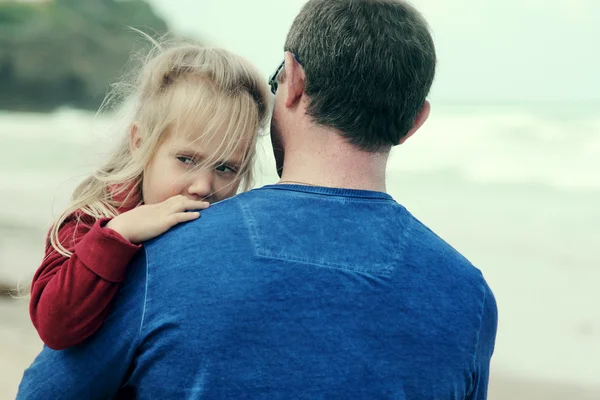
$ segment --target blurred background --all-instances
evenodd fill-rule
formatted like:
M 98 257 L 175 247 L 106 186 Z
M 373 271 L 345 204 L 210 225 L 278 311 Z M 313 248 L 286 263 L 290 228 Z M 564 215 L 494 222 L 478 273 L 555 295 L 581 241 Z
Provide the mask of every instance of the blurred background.
M 594 50 L 600 37 L 600 3 L 595 0 L 453 0 L 412 0 L 431 25 L 439 56 L 438 72 L 430 98 L 433 108 L 429 122 L 406 144 L 394 150 L 389 167 L 388 188 L 394 198 L 453 245 L 482 270 L 496 296 L 499 308 L 499 328 L 490 384 L 490 399 L 600 399 L 600 224 L 600 54 Z M 27 299 L 14 299 L 6 294 L 18 284 L 27 284 L 41 260 L 45 234 L 53 219 L 64 207 L 75 185 L 103 159 L 118 133 L 110 131 L 112 115 L 94 115 L 110 85 L 123 73 L 130 53 L 143 46 L 143 39 L 127 26 L 158 35 L 168 30 L 237 52 L 257 64 L 266 78 L 282 59 L 284 39 L 291 22 L 303 4 L 303 0 L 118 0 L 0 0 L 0 294 L 0 398 L 14 398 L 22 373 L 42 347 L 27 315 Z M 265 137 L 260 141 L 259 185 L 276 182 L 269 140 Z

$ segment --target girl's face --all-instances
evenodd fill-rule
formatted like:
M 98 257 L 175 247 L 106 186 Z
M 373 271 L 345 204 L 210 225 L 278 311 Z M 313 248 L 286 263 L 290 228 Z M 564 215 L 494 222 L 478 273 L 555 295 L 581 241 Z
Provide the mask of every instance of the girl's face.
M 236 194 L 240 181 L 239 171 L 247 147 L 242 143 L 236 144 L 236 149 L 228 159 L 211 156 L 218 150 L 222 139 L 221 135 L 217 134 L 210 138 L 201 138 L 202 132 L 197 135 L 190 135 L 186 136 L 167 133 L 167 138 L 160 143 L 154 155 L 144 170 L 142 189 L 142 196 L 145 204 L 154 204 L 162 202 L 175 195 L 183 195 L 194 200 L 201 200 L 213 203 L 230 197 Z M 209 165 L 202 165 L 207 158 L 219 160 Z M 134 149 L 136 140 L 133 132 L 132 143 Z

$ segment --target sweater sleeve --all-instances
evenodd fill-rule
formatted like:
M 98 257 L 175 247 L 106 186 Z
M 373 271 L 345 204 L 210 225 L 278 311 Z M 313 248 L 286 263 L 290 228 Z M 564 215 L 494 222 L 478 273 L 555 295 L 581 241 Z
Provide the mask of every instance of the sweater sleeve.
M 484 298 L 482 310 L 480 328 L 478 334 L 478 341 L 474 361 L 473 384 L 471 394 L 466 398 L 469 400 L 483 400 L 487 399 L 487 395 L 490 372 L 490 362 L 494 351 L 498 320 L 498 311 L 495 298 L 491 290 L 487 284 L 484 284 Z
M 147 288 L 147 263 L 143 249 L 133 260 L 127 272 L 127 277 L 120 287 L 111 307 L 110 314 L 96 333 L 80 345 L 60 351 L 54 351 L 45 346 L 30 367 L 25 370 L 16 399 L 21 400 L 58 399 L 66 400 L 95 399 L 122 399 L 135 397 L 135 393 L 128 392 L 123 386 L 132 373 L 137 374 L 135 358 L 139 353 L 146 339 L 143 333 Z
M 48 244 L 43 262 L 35 274 L 31 289 L 30 314 L 33 324 L 44 343 L 49 347 L 56 350 L 64 349 L 80 343 L 93 334 L 102 324 L 109 311 L 110 304 L 124 278 L 128 263 L 141 247 L 129 242 L 114 231 L 104 227 L 110 219 L 102 219 L 89 224 L 69 218 L 59 230 L 59 239 L 62 245 L 73 254 L 68 259 Z

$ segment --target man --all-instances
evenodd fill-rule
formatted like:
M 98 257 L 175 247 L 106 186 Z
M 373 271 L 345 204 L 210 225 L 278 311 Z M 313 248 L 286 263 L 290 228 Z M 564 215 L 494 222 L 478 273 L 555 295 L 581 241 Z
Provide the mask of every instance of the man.
M 281 181 L 212 206 L 198 221 L 181 226 L 145 246 L 145 252 L 134 264 L 109 317 L 99 332 L 81 346 L 61 352 L 44 350 L 24 376 L 19 398 L 98 398 L 135 393 L 138 398 L 177 399 L 485 399 L 498 315 L 494 297 L 480 272 L 385 193 L 385 171 L 390 148 L 407 140 L 427 119 L 430 108 L 426 98 L 434 77 L 435 51 L 425 20 L 410 6 L 399 0 L 309 0 L 293 23 L 285 44 L 285 60 L 271 81 L 275 102 L 271 132 Z

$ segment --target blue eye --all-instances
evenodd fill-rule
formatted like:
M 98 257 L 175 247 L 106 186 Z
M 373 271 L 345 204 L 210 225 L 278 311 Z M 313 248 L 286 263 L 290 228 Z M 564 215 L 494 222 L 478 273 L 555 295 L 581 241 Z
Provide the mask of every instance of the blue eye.
M 237 169 L 233 167 L 226 164 L 221 164 L 216 166 L 216 170 L 220 172 L 226 173 L 230 173 L 234 174 L 237 173 Z
M 178 160 L 184 164 L 189 165 L 195 164 L 195 160 L 191 157 L 185 156 L 176 156 L 177 160 Z

